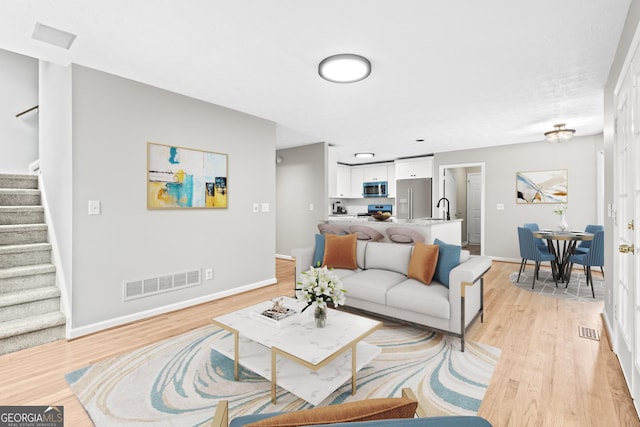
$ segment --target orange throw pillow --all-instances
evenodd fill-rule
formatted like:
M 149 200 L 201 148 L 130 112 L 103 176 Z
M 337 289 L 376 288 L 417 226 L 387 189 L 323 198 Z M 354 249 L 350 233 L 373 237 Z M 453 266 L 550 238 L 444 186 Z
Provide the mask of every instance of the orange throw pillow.
M 292 427 L 362 421 L 405 418 L 413 418 L 417 407 L 417 402 L 406 398 L 376 398 L 327 406 L 286 413 L 244 425 L 247 427 Z
M 325 237 L 325 250 L 323 260 L 323 266 L 326 266 L 330 268 L 357 269 L 356 251 L 357 243 L 357 234 L 337 235 L 327 234 Z
M 423 283 L 429 285 L 433 278 L 437 265 L 439 250 L 439 245 L 430 245 L 419 242 L 417 242 L 411 255 L 408 270 L 408 277 L 412 279 L 418 280 Z

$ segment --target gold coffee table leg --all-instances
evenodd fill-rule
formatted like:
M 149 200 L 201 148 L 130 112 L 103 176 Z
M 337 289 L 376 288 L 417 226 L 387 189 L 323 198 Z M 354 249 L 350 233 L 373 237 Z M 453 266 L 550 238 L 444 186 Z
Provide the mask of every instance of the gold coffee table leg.
M 357 358 L 356 355 L 356 349 L 357 345 L 353 344 L 351 349 L 352 353 L 352 395 L 356 395 L 356 372 L 357 374 L 356 367 Z
M 276 352 L 272 347 L 271 356 L 271 399 L 273 404 L 276 404 L 276 377 L 277 379 L 276 372 Z

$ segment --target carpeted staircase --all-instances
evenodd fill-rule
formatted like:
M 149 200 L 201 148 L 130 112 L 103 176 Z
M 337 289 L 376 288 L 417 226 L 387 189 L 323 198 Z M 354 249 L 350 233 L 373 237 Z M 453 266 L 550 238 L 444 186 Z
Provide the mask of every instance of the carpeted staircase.
M 60 291 L 56 285 L 55 276 L 55 268 L 51 261 L 51 246 L 48 242 L 47 227 L 44 217 L 44 209 L 41 204 L 37 177 L 29 175 L 0 175 L 0 355 L 64 338 L 65 334 L 65 316 L 60 310 Z

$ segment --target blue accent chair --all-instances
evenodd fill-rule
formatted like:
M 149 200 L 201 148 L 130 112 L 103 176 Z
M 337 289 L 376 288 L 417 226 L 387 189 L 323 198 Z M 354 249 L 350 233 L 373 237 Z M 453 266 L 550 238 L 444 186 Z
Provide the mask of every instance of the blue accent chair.
M 491 423 L 479 416 L 443 416 L 427 417 L 425 410 L 418 403 L 416 410 L 416 417 L 412 418 L 400 418 L 374 419 L 375 415 L 368 421 L 338 422 L 327 424 L 309 424 L 312 420 L 312 416 L 306 415 L 304 425 L 309 426 L 349 427 L 351 426 L 366 427 L 480 427 L 492 427 Z M 243 415 L 229 420 L 228 411 L 228 401 L 224 400 L 219 400 L 214 417 L 211 423 L 211 427 L 242 427 L 248 424 L 265 420 L 278 415 L 287 414 L 283 412 Z M 403 397 L 418 401 L 411 389 L 404 388 L 402 392 Z M 297 412 L 313 411 L 312 408 Z M 357 414 L 356 420 L 362 414 Z
M 588 240 L 581 241 L 576 247 L 575 250 L 575 254 L 586 254 L 589 250 L 591 246 L 592 241 Z M 601 225 L 596 225 L 590 224 L 585 227 L 585 232 L 594 234 L 598 231 L 604 231 L 604 227 Z
M 551 262 L 553 275 L 556 286 L 557 286 L 557 274 L 555 274 L 557 267 L 555 256 L 547 251 L 544 252 L 539 249 L 535 242 L 532 230 L 524 227 L 518 227 L 518 234 L 520 250 L 520 255 L 522 259 L 517 280 L 518 283 L 522 272 L 523 272 L 526 267 L 527 260 L 532 260 L 535 264 L 535 268 L 532 283 L 532 289 L 534 288 L 536 278 L 538 277 L 540 264 L 542 262 L 547 261 Z
M 539 238 L 535 238 L 536 245 L 543 253 L 546 252 L 550 252 L 548 247 L 546 243 L 543 239 Z M 523 228 L 527 228 L 529 229 L 533 232 L 539 231 L 539 227 L 537 223 L 525 223 Z
M 590 285 L 592 292 L 592 296 L 595 297 L 591 267 L 603 267 L 604 263 L 604 231 L 596 231 L 594 234 L 594 238 L 591 242 L 591 247 L 587 253 L 571 255 L 569 259 L 570 265 L 570 270 L 573 266 L 573 264 L 579 264 L 584 266 L 586 270 L 587 283 Z

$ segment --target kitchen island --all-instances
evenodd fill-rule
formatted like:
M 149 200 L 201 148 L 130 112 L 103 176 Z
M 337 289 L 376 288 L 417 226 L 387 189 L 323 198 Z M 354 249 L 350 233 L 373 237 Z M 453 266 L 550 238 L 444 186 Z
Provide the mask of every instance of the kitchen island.
M 406 220 L 407 219 L 398 219 L 393 217 L 385 221 L 378 221 L 371 217 L 362 217 L 343 215 L 331 215 L 327 219 L 319 222 L 341 226 L 348 230 L 349 226 L 357 224 L 369 226 L 383 234 L 385 237 L 383 241 L 390 242 L 385 230 L 389 227 L 411 227 L 425 236 L 425 242 L 431 244 L 437 238 L 444 242 L 451 244 L 461 245 L 462 240 L 461 233 L 461 227 L 462 219 L 445 220 L 437 218 L 430 218 Z

